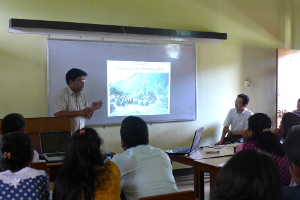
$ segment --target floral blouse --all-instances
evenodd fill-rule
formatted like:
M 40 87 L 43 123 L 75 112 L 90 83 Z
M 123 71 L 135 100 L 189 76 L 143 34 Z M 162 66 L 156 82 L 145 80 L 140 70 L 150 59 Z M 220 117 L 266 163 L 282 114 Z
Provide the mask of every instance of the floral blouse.
M 282 157 L 274 153 L 271 153 L 271 154 L 274 158 L 278 165 L 278 167 L 279 171 L 283 186 L 287 186 L 290 184 L 291 180 L 291 175 L 289 169 L 289 164 L 288 160 L 287 155 L 286 155 Z M 238 152 L 244 149 L 249 149 L 251 148 L 256 149 L 260 149 L 256 147 L 256 143 L 253 141 L 249 141 L 251 142 L 246 142 L 239 146 L 236 150 L 236 152 Z

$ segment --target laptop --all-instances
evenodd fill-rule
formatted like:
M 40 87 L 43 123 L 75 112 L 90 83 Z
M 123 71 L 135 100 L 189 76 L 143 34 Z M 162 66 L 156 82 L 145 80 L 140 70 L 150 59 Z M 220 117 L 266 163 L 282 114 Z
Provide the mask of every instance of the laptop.
M 203 133 L 204 127 L 198 128 L 195 132 L 192 144 L 191 143 L 191 147 L 177 147 L 171 150 L 164 150 L 169 154 L 173 154 L 186 155 L 190 155 L 194 153 L 199 147 L 201 138 Z
M 68 142 L 71 136 L 71 131 L 52 131 L 48 132 L 39 132 L 40 138 L 41 153 L 47 162 L 62 162 L 65 156 L 65 152 L 68 144 Z

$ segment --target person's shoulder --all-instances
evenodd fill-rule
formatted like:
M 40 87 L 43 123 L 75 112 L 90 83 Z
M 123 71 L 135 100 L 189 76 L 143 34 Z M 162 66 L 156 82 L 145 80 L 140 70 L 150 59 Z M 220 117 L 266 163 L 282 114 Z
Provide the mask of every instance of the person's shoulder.
M 160 148 L 148 145 L 149 147 L 148 146 L 149 150 L 149 155 L 152 156 L 158 157 L 162 158 L 169 159 L 169 157 L 167 153 L 165 152 L 167 151 L 165 151 Z
M 111 168 L 118 168 L 116 164 L 112 161 L 107 161 L 105 164 L 106 167 Z
M 247 142 L 244 142 L 242 147 L 244 148 L 242 149 L 255 148 L 256 150 L 256 142 L 254 141 L 246 141 Z
M 0 173 L 0 179 L 10 178 L 21 179 L 25 180 L 26 179 L 35 178 L 39 176 L 43 176 L 46 177 L 48 176 L 44 170 L 38 170 L 33 168 L 27 167 L 24 168 L 16 172 L 12 172 L 9 170 L 5 171 Z
M 138 154 L 145 152 L 157 151 L 164 152 L 163 150 L 157 147 L 152 146 L 148 145 L 139 145 L 135 147 L 132 147 L 121 153 L 117 154 L 114 155 L 113 160 L 117 158 L 122 157 L 131 156 L 137 153 L 140 153 Z
M 253 115 L 253 112 L 246 108 L 244 111 L 245 114 L 249 115 Z
M 118 153 L 113 156 L 111 160 L 112 162 L 117 163 L 121 160 L 122 160 L 126 157 L 127 157 L 131 154 L 132 154 L 130 149 L 127 149 L 127 150 L 121 153 Z
M 68 86 L 61 89 L 57 92 L 57 94 L 60 93 L 67 92 L 68 91 L 68 87 Z
M 232 114 L 236 113 L 236 108 L 232 108 L 228 111 L 228 115 L 232 115 Z
M 236 110 L 236 108 L 232 108 L 228 111 L 231 112 L 235 112 Z
M 63 88 L 56 93 L 56 96 L 60 96 L 69 94 L 69 87 L 68 86 L 64 88 Z
M 38 176 L 45 176 L 45 177 L 49 175 L 43 170 L 40 170 L 29 167 L 26 167 L 20 170 L 21 171 L 16 172 L 16 175 L 24 176 L 30 178 L 34 178 Z
M 244 144 L 245 143 L 238 145 L 235 149 L 235 153 L 237 153 L 241 151 L 242 149 L 243 151 L 244 146 L 243 148 Z
M 157 147 L 156 147 L 149 145 L 140 145 L 136 147 L 135 150 L 136 151 L 143 152 L 156 151 L 160 152 L 164 152 L 163 150 Z
M 40 170 L 29 167 L 27 167 L 23 169 L 27 169 L 23 171 L 27 171 L 29 175 L 30 174 L 37 176 L 46 176 L 47 175 L 45 171 L 44 170 Z
M 118 166 L 112 161 L 108 161 L 102 166 L 96 166 L 95 169 L 98 170 L 105 169 L 105 168 L 109 170 L 119 170 Z
M 4 171 L 0 172 L 0 179 L 1 181 L 3 177 L 9 176 L 11 176 L 9 175 L 13 173 L 9 170 Z
M 105 163 L 106 168 L 113 173 L 115 173 L 120 174 L 120 170 L 118 166 L 112 161 L 109 161 Z
M 160 148 L 148 145 L 148 148 L 152 150 L 155 150 L 165 152 Z

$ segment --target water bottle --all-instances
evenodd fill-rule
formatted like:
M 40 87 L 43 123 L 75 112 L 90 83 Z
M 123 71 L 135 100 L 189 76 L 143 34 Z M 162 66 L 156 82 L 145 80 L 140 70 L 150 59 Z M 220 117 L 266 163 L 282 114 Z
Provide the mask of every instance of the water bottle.
M 111 154 L 112 153 L 108 152 L 106 154 L 106 160 L 105 158 L 104 163 L 109 162 L 107 161 L 111 161 Z

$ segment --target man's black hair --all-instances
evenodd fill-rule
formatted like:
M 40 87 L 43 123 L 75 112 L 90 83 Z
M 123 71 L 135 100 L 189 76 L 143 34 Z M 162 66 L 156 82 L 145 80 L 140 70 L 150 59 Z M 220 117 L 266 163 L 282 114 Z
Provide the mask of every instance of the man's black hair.
M 69 80 L 75 81 L 77 77 L 84 76 L 86 77 L 87 75 L 88 74 L 84 71 L 80 69 L 74 68 L 70 69 L 66 74 L 66 81 L 67 85 L 69 84 Z
M 121 130 L 120 128 L 121 138 L 127 148 L 129 148 L 134 147 L 140 145 L 148 145 L 149 143 L 149 138 L 148 129 L 147 125 L 144 120 L 138 117 L 134 116 L 128 116 L 122 121 Z
M 248 105 L 249 105 L 250 99 L 246 94 L 240 94 L 236 97 L 244 99 L 243 100 L 243 105 L 247 104 Z
M 7 115 L 3 118 L 1 125 L 2 135 L 6 134 L 10 132 L 22 131 L 22 133 L 25 129 L 26 124 L 25 119 L 22 114 L 16 113 L 12 113 Z

